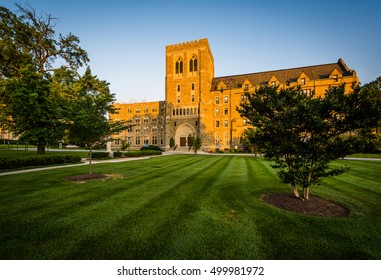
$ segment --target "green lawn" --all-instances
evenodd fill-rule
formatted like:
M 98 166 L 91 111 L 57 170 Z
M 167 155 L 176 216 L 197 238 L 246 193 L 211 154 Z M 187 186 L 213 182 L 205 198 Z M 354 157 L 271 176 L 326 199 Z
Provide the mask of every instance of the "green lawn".
M 253 157 L 193 155 L 171 155 L 129 162 L 93 165 L 94 171 L 99 173 L 116 174 L 108 180 L 83 183 L 73 183 L 66 180 L 68 176 L 86 172 L 87 167 L 81 166 L 20 175 L 0 176 L 0 259 L 381 259 L 381 161 L 340 161 L 334 164 L 346 164 L 353 167 L 347 174 L 326 179 L 322 185 L 311 190 L 312 194 L 335 200 L 349 208 L 351 215 L 341 218 L 306 217 L 274 208 L 260 201 L 263 195 L 272 192 L 289 191 L 289 187 L 279 182 L 274 170 L 262 159 Z

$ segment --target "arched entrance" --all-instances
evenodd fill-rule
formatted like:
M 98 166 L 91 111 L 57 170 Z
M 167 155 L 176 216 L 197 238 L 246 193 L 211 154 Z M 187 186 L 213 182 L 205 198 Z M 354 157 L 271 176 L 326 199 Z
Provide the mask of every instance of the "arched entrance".
M 190 135 L 192 136 L 196 134 L 195 130 L 190 124 L 186 123 L 182 124 L 177 128 L 175 135 L 175 145 L 179 146 L 180 147 L 186 147 L 190 145 L 191 143 L 189 136 Z

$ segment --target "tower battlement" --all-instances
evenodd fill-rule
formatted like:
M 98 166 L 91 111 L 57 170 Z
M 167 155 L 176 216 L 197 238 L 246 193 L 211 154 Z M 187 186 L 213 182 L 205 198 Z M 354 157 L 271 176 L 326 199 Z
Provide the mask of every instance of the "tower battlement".
M 166 47 L 166 51 L 169 52 L 181 51 L 186 49 L 193 48 L 208 47 L 209 49 L 209 44 L 208 39 L 204 38 L 204 39 L 195 40 L 186 42 L 179 43 L 171 45 L 167 45 Z

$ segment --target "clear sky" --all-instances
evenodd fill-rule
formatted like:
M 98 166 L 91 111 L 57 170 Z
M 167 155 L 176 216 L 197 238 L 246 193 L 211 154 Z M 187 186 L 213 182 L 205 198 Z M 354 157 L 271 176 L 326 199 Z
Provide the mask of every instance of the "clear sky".
M 203 38 L 208 38 L 215 61 L 215 77 L 330 63 L 336 62 L 341 56 L 349 68 L 356 70 L 362 84 L 375 80 L 381 74 L 381 1 L 375 0 L 350 1 L 310 0 L 267 1 L 261 0 L 242 1 L 238 0 L 190 0 L 186 1 L 148 0 L 109 0 L 105 1 L 89 0 L 29 0 L 28 2 L 39 12 L 49 13 L 59 18 L 55 30 L 65 35 L 71 32 L 80 38 L 82 47 L 88 52 L 90 59 L 90 66 L 94 74 L 110 83 L 110 90 L 116 94 L 117 102 L 155 101 L 165 100 L 165 46 Z M 0 0 L 0 4 L 15 12 L 14 0 Z M 24 5 L 26 1 L 17 1 Z

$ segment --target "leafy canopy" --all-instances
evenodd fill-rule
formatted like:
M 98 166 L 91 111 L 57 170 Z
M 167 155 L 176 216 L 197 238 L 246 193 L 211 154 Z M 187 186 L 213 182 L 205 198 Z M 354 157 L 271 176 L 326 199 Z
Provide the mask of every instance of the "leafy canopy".
M 343 85 L 338 87 L 330 87 L 324 96 L 318 97 L 305 93 L 299 88 L 283 88 L 268 86 L 262 86 L 253 94 L 247 94 L 247 102 L 241 103 L 241 107 L 237 109 L 243 117 L 247 118 L 256 129 L 254 142 L 264 151 L 265 158 L 273 162 L 273 167 L 281 170 L 277 174 L 283 181 L 291 184 L 295 195 L 299 196 L 296 187 L 299 186 L 307 190 L 304 197 L 308 198 L 308 187 L 312 184 L 318 183 L 320 178 L 339 174 L 348 169 L 344 167 L 332 169 L 328 164 L 332 161 L 349 153 L 353 152 L 353 138 L 346 136 L 352 131 L 362 128 L 375 126 L 381 117 L 379 113 L 372 115 L 368 112 L 375 110 L 380 103 L 374 100 L 375 95 L 364 89 L 357 87 L 350 93 L 346 93 Z

